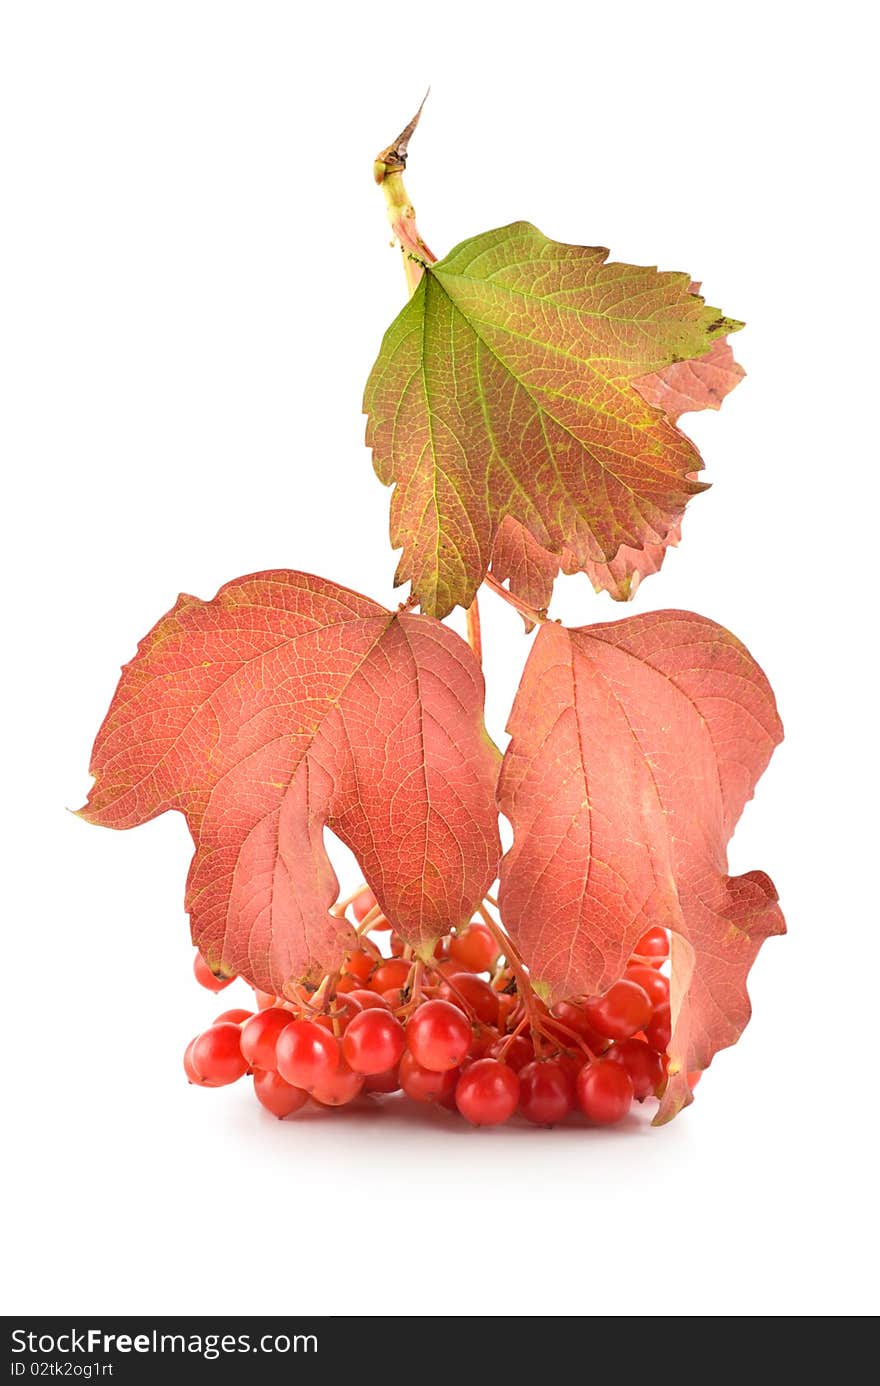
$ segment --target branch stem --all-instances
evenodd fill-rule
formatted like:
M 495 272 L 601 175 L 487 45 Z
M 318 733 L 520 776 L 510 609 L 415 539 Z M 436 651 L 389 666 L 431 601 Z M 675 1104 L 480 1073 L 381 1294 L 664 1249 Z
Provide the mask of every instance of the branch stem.
M 545 623 L 548 619 L 546 609 L 540 610 L 530 606 L 505 588 L 491 572 L 487 572 L 483 580 L 484 585 L 515 609 L 519 614 L 535 624 Z
M 466 610 L 466 633 L 467 641 L 478 662 L 482 665 L 482 645 L 480 613 L 477 594 L 471 604 Z
M 409 296 L 414 293 L 422 277 L 426 265 L 435 263 L 437 258 L 426 244 L 418 230 L 414 210 L 403 180 L 409 141 L 418 123 L 424 103 L 424 99 L 415 116 L 396 139 L 378 155 L 374 163 L 374 179 L 382 187 L 388 219 L 403 256 L 403 264 Z

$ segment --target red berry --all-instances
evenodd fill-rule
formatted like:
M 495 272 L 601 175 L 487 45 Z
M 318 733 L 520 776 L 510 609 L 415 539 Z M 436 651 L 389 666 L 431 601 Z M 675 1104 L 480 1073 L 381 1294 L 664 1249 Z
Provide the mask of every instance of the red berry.
M 442 1072 L 459 1066 L 467 1054 L 471 1040 L 471 1026 L 461 1010 L 447 1001 L 438 999 L 425 1002 L 415 1011 L 406 1028 L 406 1042 L 410 1051 L 421 1066 L 436 1072 Z
M 485 1058 L 474 1063 L 462 1073 L 455 1090 L 455 1102 L 460 1113 L 473 1125 L 496 1125 L 507 1121 L 515 1110 L 519 1099 L 520 1087 L 519 1079 L 511 1068 L 495 1059 Z
M 567 1000 L 559 1003 L 553 1008 L 553 1015 L 557 1017 L 568 1030 L 572 1030 L 584 1040 L 591 1050 L 598 1053 L 607 1045 L 607 1038 L 601 1035 L 589 1024 L 583 1004 L 572 1000 Z
M 614 984 L 604 996 L 591 1000 L 585 1007 L 586 1020 L 599 1034 L 614 1040 L 625 1039 L 644 1029 L 652 1019 L 653 1007 L 647 993 L 632 981 L 621 980 Z
M 353 900 L 351 906 L 354 916 L 358 923 L 362 923 L 366 917 L 376 906 L 376 899 L 374 893 L 369 887 L 365 886 Z
M 631 981 L 640 986 L 647 994 L 654 1007 L 669 1002 L 670 985 L 669 980 L 665 975 L 654 968 L 644 964 L 632 964 L 625 970 L 624 980 Z
M 497 1040 L 492 1044 L 487 1052 L 487 1056 L 500 1059 L 519 1074 L 525 1066 L 534 1060 L 534 1049 L 532 1043 L 523 1033 L 510 1040 L 507 1036 Z
M 578 1102 L 583 1113 L 596 1124 L 609 1125 L 622 1120 L 630 1109 L 634 1096 L 632 1080 L 623 1064 L 601 1059 L 584 1066 L 578 1076 L 576 1088 Z
M 370 977 L 376 964 L 376 957 L 361 948 L 353 952 L 346 958 L 342 969 L 344 973 L 357 978 L 362 985 Z
M 439 993 L 441 998 L 459 1006 L 464 1010 L 466 1005 L 474 1017 L 484 1024 L 492 1026 L 498 1023 L 498 996 L 485 980 L 470 972 L 455 972 L 440 986 Z
M 193 1068 L 205 1082 L 215 1086 L 222 1086 L 238 1080 L 247 1072 L 248 1062 L 242 1054 L 240 1045 L 241 1031 L 237 1024 L 224 1022 L 211 1026 L 196 1039 L 192 1047 L 191 1062 Z
M 623 1064 L 631 1079 L 636 1100 L 642 1101 L 647 1097 L 655 1095 L 664 1078 L 663 1062 L 659 1054 L 645 1041 L 633 1037 L 613 1044 L 606 1052 L 604 1058 Z
M 559 1062 L 551 1061 L 534 1061 L 526 1065 L 519 1073 L 520 1087 L 520 1110 L 529 1121 L 541 1125 L 551 1125 L 560 1121 L 570 1112 L 574 1104 L 574 1091 L 570 1076 Z
M 364 1079 L 364 1092 L 389 1093 L 399 1091 L 401 1086 L 398 1067 L 396 1065 L 381 1073 L 368 1075 Z
M 400 1061 L 399 1072 L 400 1085 L 407 1096 L 413 1100 L 420 1102 L 439 1102 L 453 1094 L 459 1077 L 458 1068 L 439 1072 L 426 1069 L 418 1063 L 411 1052 L 407 1050 Z
M 235 975 L 227 976 L 216 976 L 211 970 L 201 953 L 197 951 L 193 963 L 193 969 L 196 980 L 205 988 L 215 993 L 227 988 L 235 979 Z
M 308 1101 L 308 1093 L 304 1090 L 290 1085 L 276 1073 L 271 1071 L 257 1071 L 254 1076 L 254 1089 L 256 1097 L 262 1105 L 281 1120 L 297 1111 Z
M 280 1007 L 273 1007 L 260 1011 L 246 1022 L 241 1031 L 241 1052 L 251 1066 L 266 1071 L 275 1070 L 275 1054 L 277 1038 L 285 1027 L 292 1023 L 292 1017 L 290 1012 Z
M 474 921 L 461 932 L 452 937 L 449 946 L 449 955 L 462 969 L 475 973 L 493 970 L 501 953 L 490 929 L 481 921 Z
M 403 959 L 392 958 L 382 961 L 370 979 L 369 988 L 380 994 L 392 988 L 403 988 L 407 981 L 412 967 L 411 963 Z
M 259 1010 L 266 1009 L 279 1003 L 279 998 L 272 994 L 264 992 L 256 988 L 254 988 L 254 995 L 257 1006 Z
M 364 1083 L 363 1076 L 354 1074 L 345 1061 L 340 1058 L 337 1068 L 317 1083 L 312 1090 L 312 1095 L 316 1101 L 327 1106 L 337 1106 L 344 1105 L 353 1100 L 362 1090 Z
M 370 990 L 364 989 L 356 989 L 348 993 L 352 999 L 357 1001 L 364 1011 L 373 1007 L 388 1010 L 392 1009 L 384 996 Z
M 490 1050 L 494 1047 L 498 1039 L 498 1033 L 495 1028 L 476 1024 L 472 1030 L 472 1037 L 468 1052 L 468 1060 L 471 1061 L 485 1057 L 498 1057 L 490 1054 Z
M 254 1015 L 252 1011 L 241 1008 L 237 1008 L 225 1011 L 216 1017 L 213 1022 L 215 1024 L 226 1022 L 242 1025 Z
M 650 1022 L 644 1027 L 646 1039 L 650 1046 L 659 1052 L 664 1053 L 668 1048 L 671 1037 L 671 1016 L 669 1003 L 656 1007 Z
M 660 965 L 669 955 L 670 948 L 668 932 L 660 926 L 653 926 L 639 940 L 632 953 L 640 958 L 649 958 L 656 961 L 655 965 Z
M 397 1066 L 405 1048 L 405 1035 L 403 1026 L 392 1014 L 380 1008 L 374 1008 L 362 1012 L 351 1021 L 345 1032 L 342 1043 L 343 1057 L 353 1071 L 362 1075 L 380 1074 Z
M 315 1023 L 335 1034 L 337 1029 L 344 1032 L 353 1019 L 362 1012 L 362 1006 L 352 993 L 337 995 L 330 1003 L 330 1008 L 328 1013 L 315 1017 Z
M 389 1008 L 394 1012 L 404 1004 L 405 998 L 403 989 L 399 988 L 391 988 L 381 993 L 381 997 Z
M 192 1039 L 184 1052 L 183 1064 L 184 1070 L 188 1080 L 191 1084 L 202 1086 L 213 1086 L 210 1084 L 206 1084 L 204 1080 L 195 1068 L 193 1060 L 193 1053 L 198 1036 Z
M 275 1056 L 277 1072 L 291 1085 L 313 1091 L 318 1083 L 328 1080 L 337 1069 L 341 1058 L 338 1042 L 330 1032 L 310 1020 L 295 1020 L 283 1029 L 277 1039 Z

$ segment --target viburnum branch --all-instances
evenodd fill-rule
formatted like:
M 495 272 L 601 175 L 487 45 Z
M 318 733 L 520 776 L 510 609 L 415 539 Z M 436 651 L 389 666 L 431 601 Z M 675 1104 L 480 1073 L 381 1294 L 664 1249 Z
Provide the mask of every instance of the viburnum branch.
M 416 114 L 396 139 L 377 155 L 374 165 L 374 179 L 383 189 L 389 222 L 402 253 L 404 270 L 410 297 L 414 292 L 422 277 L 424 265 L 436 262 L 437 258 L 427 245 L 418 230 L 414 210 L 403 181 L 403 174 L 406 164 L 409 141 L 417 126 L 427 97 L 427 92 Z
M 538 624 L 548 621 L 547 608 L 539 609 L 531 606 L 508 589 L 489 571 L 483 579 L 483 585 L 487 587 L 524 617 L 534 624 Z
M 368 912 L 360 923 L 356 928 L 356 932 L 360 935 L 364 934 L 370 931 L 383 916 L 383 913 L 380 906 L 376 903 Z
M 482 664 L 482 645 L 480 612 L 477 596 L 466 610 L 466 634 L 468 643 L 477 660 Z
M 239 975 L 253 987 L 256 1012 L 227 1010 L 187 1047 L 183 1066 L 191 1084 L 215 1088 L 252 1074 L 257 1100 L 276 1116 L 351 1102 L 361 1090 L 453 1106 L 473 1125 L 497 1125 L 514 1115 L 552 1126 L 576 1108 L 595 1125 L 623 1121 L 633 1101 L 660 1096 L 659 1122 L 681 1110 L 716 1050 L 734 1042 L 750 1015 L 745 980 L 762 940 L 785 929 L 772 882 L 761 870 L 728 876 L 725 843 L 782 733 L 770 686 L 739 640 L 704 618 L 673 610 L 569 630 L 547 616 L 557 572 L 582 571 L 621 601 L 660 565 L 698 483 L 699 456 L 676 422 L 688 410 L 716 407 L 742 376 L 725 338 L 743 325 L 705 303 L 689 274 L 608 262 L 606 250 L 551 241 L 526 220 L 468 237 L 438 260 L 420 234 L 403 175 L 422 108 L 373 163 L 411 294 L 387 331 L 365 390 L 366 438 L 378 477 L 394 490 L 390 537 L 411 595 L 394 611 L 324 578 L 280 568 L 234 580 L 208 601 L 184 594 L 137 647 L 94 745 L 92 790 L 82 818 L 124 829 L 171 809 L 183 811 L 196 847 L 187 894 L 198 982 L 217 992 Z M 507 725 L 511 740 L 501 761 L 486 731 L 479 588 L 483 583 L 537 630 Z M 338 836 L 370 880 L 341 899 L 323 832 Z M 457 606 L 465 610 L 466 642 L 442 622 Z M 499 810 L 512 827 L 512 848 L 502 857 Z
M 348 908 L 367 888 L 366 883 L 362 882 L 352 892 L 342 899 L 337 901 L 329 913 L 340 918 L 344 917 Z

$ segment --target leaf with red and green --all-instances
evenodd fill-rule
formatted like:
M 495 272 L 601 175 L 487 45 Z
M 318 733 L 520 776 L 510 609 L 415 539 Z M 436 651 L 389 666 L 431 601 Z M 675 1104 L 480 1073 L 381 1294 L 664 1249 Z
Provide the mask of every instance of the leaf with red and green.
M 611 563 L 621 548 L 666 542 L 690 496 L 705 488 L 693 478 L 703 465 L 697 450 L 663 411 L 640 394 L 637 381 L 708 353 L 716 342 L 741 325 L 705 304 L 686 275 L 606 262 L 607 250 L 554 243 L 528 223 L 518 223 L 466 240 L 439 262 L 428 264 L 412 298 L 389 329 L 366 387 L 367 437 L 380 480 L 393 486 L 391 542 L 402 549 L 396 581 L 409 581 L 424 610 L 439 616 L 471 601 L 488 568 L 497 534 L 507 516 L 520 523 L 541 547 L 580 566 Z
M 690 612 L 664 611 L 578 629 L 543 624 L 529 656 L 508 727 L 512 737 L 502 768 L 498 802 L 514 829 L 513 845 L 502 862 L 499 902 L 503 918 L 537 985 L 550 999 L 603 992 L 620 976 L 641 933 L 655 924 L 672 930 L 672 1032 L 668 1086 L 657 1120 L 667 1120 L 691 1099 L 686 1074 L 705 1069 L 718 1050 L 736 1042 L 750 1015 L 746 977 L 764 938 L 785 931 L 772 882 L 760 871 L 733 878 L 728 874 L 726 848 L 737 821 L 783 732 L 770 686 L 748 651 L 725 629 Z
M 557 554 L 545 549 L 519 521 L 507 516 L 500 526 L 493 547 L 490 570 L 517 597 L 540 612 L 549 606 L 557 573 L 585 572 L 597 592 L 605 591 L 616 601 L 630 601 L 643 578 L 659 571 L 668 550 L 680 542 L 683 511 L 664 536 L 656 535 L 653 542 L 647 533 L 641 547 L 622 545 L 612 559 L 606 562 L 586 561 L 580 564 L 572 553 L 564 548 Z M 646 402 L 662 409 L 673 424 L 683 413 L 720 408 L 724 399 L 746 374 L 735 360 L 729 343 L 722 338 L 703 356 L 695 360 L 675 362 L 663 370 L 632 382 Z M 693 284 L 690 292 L 697 294 L 700 285 Z
M 143 640 L 133 661 L 126 666 L 93 750 L 91 769 L 95 782 L 82 816 L 107 827 L 128 828 L 175 808 L 185 815 L 196 846 L 186 893 L 194 940 L 215 972 L 237 972 L 262 989 L 281 995 L 299 981 L 313 981 L 339 964 L 349 927 L 331 913 L 339 887 L 323 841 L 327 827 L 352 850 L 387 917 L 410 944 L 420 948 L 469 918 L 495 875 L 500 851 L 494 798 L 499 756 L 483 728 L 483 677 L 469 648 L 455 633 L 428 617 L 393 611 L 331 582 L 302 573 L 276 570 L 234 580 L 207 602 L 184 595 Z

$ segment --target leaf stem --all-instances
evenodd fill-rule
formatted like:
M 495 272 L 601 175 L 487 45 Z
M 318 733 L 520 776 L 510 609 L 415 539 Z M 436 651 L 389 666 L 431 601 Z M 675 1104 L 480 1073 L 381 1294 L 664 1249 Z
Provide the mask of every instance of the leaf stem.
M 478 662 L 482 665 L 482 643 L 480 613 L 477 594 L 475 595 L 472 603 L 466 610 L 466 631 L 467 641 Z
M 539 624 L 548 621 L 546 608 L 541 610 L 530 606 L 512 593 L 498 581 L 491 572 L 487 572 L 483 580 L 484 585 L 515 609 L 519 614 L 535 624 Z

